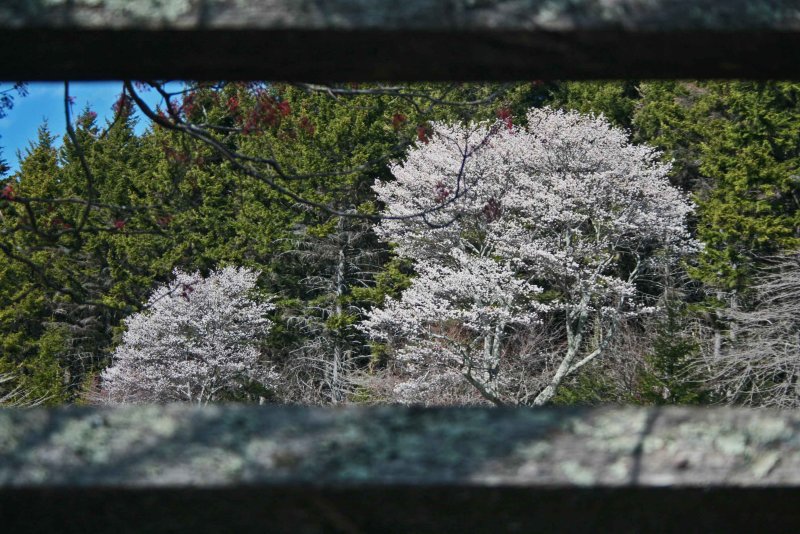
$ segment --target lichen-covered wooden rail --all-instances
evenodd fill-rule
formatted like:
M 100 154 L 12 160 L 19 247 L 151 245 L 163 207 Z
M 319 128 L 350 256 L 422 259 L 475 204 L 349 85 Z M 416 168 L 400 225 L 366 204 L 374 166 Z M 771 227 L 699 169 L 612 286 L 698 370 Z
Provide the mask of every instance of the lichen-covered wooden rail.
M 428 409 L 394 407 L 328 409 L 294 407 L 222 406 L 182 406 L 39 409 L 0 412 L 0 513 L 4 532 L 351 532 L 538 532 L 561 531 L 634 532 L 674 530 L 790 532 L 800 521 L 800 413 L 726 409 L 654 408 L 512 409 L 472 408 Z
M 0 5 L 0 79 L 225 79 L 320 80 L 480 80 L 634 78 L 797 78 L 800 46 L 800 3 L 796 0 L 201 0 L 1 0 Z

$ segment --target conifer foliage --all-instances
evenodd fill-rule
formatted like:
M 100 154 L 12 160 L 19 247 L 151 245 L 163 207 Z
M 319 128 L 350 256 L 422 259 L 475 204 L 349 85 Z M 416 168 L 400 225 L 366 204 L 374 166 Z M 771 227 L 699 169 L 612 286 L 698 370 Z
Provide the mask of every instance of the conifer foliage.
M 257 343 L 270 330 L 271 322 L 265 315 L 274 308 L 269 302 L 258 302 L 252 295 L 259 273 L 245 268 L 227 267 L 210 273 L 205 279 L 199 272 L 191 274 L 176 270 L 173 281 L 156 289 L 150 297 L 145 310 L 130 316 L 122 342 L 114 353 L 112 365 L 101 374 L 103 399 L 107 402 L 189 402 L 201 404 L 234 398 L 249 384 L 255 383 L 268 388 L 275 377 L 261 361 Z

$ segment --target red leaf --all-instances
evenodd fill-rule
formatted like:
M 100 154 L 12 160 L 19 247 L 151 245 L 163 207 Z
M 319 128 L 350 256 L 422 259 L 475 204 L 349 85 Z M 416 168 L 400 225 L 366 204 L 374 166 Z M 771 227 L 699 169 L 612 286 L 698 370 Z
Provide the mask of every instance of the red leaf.
M 440 180 L 436 185 L 434 189 L 435 193 L 435 198 L 436 202 L 440 203 L 444 203 L 449 196 L 451 192 Z
M 11 184 L 7 184 L 0 192 L 0 199 L 11 201 L 15 200 L 15 192 L 13 187 Z
M 113 104 L 112 109 L 115 114 L 128 114 L 131 108 L 131 103 L 129 97 L 125 93 L 121 93 L 115 103 Z
M 487 221 L 491 223 L 499 219 L 502 214 L 502 207 L 500 203 L 495 199 L 491 197 L 482 210 L 483 214 Z
M 300 127 L 304 130 L 307 135 L 312 136 L 315 132 L 315 127 L 308 117 L 304 116 L 300 118 Z
M 194 112 L 197 106 L 195 100 L 195 93 L 191 92 L 184 95 L 181 106 L 181 109 L 187 118 L 191 116 Z
M 407 120 L 406 116 L 400 113 L 395 113 L 392 118 L 392 125 L 394 130 L 398 130 Z
M 513 127 L 512 115 L 511 111 L 508 107 L 504 107 L 497 110 L 497 117 L 502 121 L 503 121 L 506 126 L 509 130 Z
M 426 125 L 419 125 L 416 130 L 417 132 L 417 136 L 419 141 L 427 144 L 429 141 L 430 132 L 430 128 Z

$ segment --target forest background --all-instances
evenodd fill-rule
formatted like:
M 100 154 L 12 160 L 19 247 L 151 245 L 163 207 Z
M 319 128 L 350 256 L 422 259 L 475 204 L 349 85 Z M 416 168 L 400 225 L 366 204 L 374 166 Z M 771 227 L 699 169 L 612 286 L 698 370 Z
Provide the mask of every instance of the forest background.
M 402 294 L 416 274 L 413 267 L 374 233 L 375 218 L 383 209 L 371 185 L 393 179 L 388 164 L 403 160 L 409 148 L 429 142 L 435 122 L 497 121 L 501 124 L 523 124 L 530 108 L 550 107 L 599 114 L 628 132 L 631 141 L 655 146 L 672 165 L 671 184 L 689 195 L 697 207 L 688 223 L 702 250 L 637 289 L 657 303 L 657 312 L 625 323 L 602 359 L 592 361 L 567 378 L 551 401 L 558 404 L 617 402 L 640 404 L 730 403 L 792 407 L 800 405 L 800 344 L 793 295 L 800 277 L 795 252 L 800 245 L 800 84 L 774 82 L 625 82 L 533 82 L 499 85 L 336 86 L 224 83 L 190 84 L 150 118 L 154 121 L 141 135 L 135 132 L 133 91 L 149 89 L 139 84 L 119 96 L 113 120 L 100 125 L 95 110 L 74 110 L 73 125 L 61 146 L 44 125 L 13 174 L 0 163 L 0 389 L 0 397 L 11 403 L 40 402 L 50 404 L 95 402 L 104 395 L 101 376 L 124 337 L 126 319 L 143 310 L 155 288 L 173 279 L 175 269 L 206 274 L 225 266 L 242 266 L 261 272 L 256 291 L 271 302 L 269 333 L 259 341 L 258 352 L 273 374 L 268 387 L 250 382 L 220 400 L 311 403 L 400 402 L 396 386 L 404 373 L 391 346 L 371 340 L 360 327 L 370 310 Z M 525 331 L 511 343 L 503 360 L 534 383 L 553 366 L 546 355 L 567 342 L 555 316 L 534 331 Z M 487 403 L 466 380 L 417 401 L 432 404 Z M 534 344 L 541 356 L 531 363 L 520 358 Z

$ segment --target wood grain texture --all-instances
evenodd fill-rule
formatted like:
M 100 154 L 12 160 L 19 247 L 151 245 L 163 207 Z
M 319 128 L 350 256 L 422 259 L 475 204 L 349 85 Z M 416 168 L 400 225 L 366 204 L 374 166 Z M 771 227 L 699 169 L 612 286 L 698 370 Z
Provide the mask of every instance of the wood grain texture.
M 319 81 L 378 81 L 657 78 L 800 78 L 800 0 L 325 0 L 0 0 L 0 48 L 5 52 L 0 67 L 0 79 L 122 79 L 259 79 Z
M 110 409 L 77 408 L 0 411 L 0 515 L 4 532 L 149 532 L 275 532 L 298 533 L 339 532 L 675 532 L 793 532 L 800 518 L 800 417 L 797 413 L 726 409 L 652 408 L 546 409 L 425 409 L 396 407 L 329 409 L 291 407 L 217 406 L 147 406 Z
M 800 30 L 800 6 L 796 0 L 324 0 L 6 0 L 0 3 L 0 27 L 26 27 L 164 29 L 252 29 L 411 30 L 447 31 L 460 30 L 537 30 L 558 31 L 626 29 L 634 31 L 718 30 L 727 31 L 753 30 L 792 31 Z
M 387 484 L 493 486 L 639 486 L 646 487 L 783 486 L 800 484 L 800 413 L 745 410 L 672 408 L 502 409 L 463 408 L 439 409 L 384 407 L 331 410 L 315 408 L 175 405 L 109 408 L 77 408 L 0 411 L 0 487 L 41 486 L 173 486 L 214 487 L 245 484 L 279 484 L 332 485 Z

